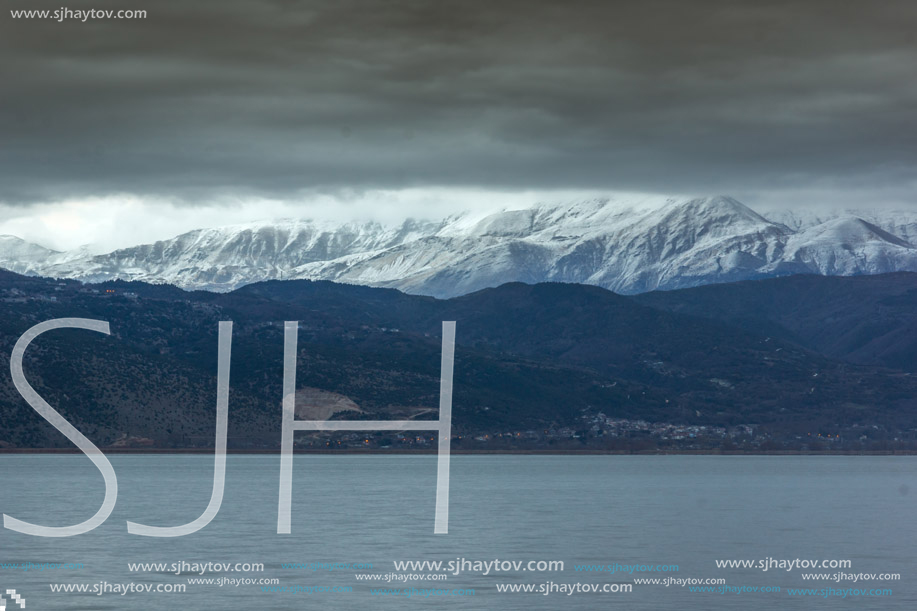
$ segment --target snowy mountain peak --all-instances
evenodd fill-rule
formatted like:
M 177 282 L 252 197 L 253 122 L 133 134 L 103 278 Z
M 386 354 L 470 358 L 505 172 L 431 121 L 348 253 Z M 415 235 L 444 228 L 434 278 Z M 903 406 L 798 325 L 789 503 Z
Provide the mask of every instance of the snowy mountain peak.
M 14 272 L 24 274 L 36 274 L 45 262 L 56 256 L 61 255 L 58 252 L 24 240 L 15 236 L 7 235 L 0 235 L 0 266 Z
M 879 227 L 860 218 L 852 216 L 843 216 L 802 231 L 800 235 L 805 237 L 806 241 L 811 242 L 817 241 L 838 244 L 842 247 L 848 247 L 869 242 L 886 242 L 902 248 L 914 248 L 908 242 L 884 230 Z
M 558 203 L 542 203 L 528 209 L 503 211 L 486 215 L 460 214 L 438 221 L 407 220 L 391 227 L 376 222 L 342 223 L 297 219 L 193 230 L 170 239 L 99 254 L 87 249 L 59 253 L 11 236 L 0 236 L 0 265 L 16 272 L 97 282 L 116 278 L 170 283 L 187 288 L 223 291 L 261 280 L 305 278 L 392 287 L 415 293 L 449 297 L 508 282 L 558 281 L 596 284 L 624 294 L 794 273 L 863 274 L 917 269 L 917 252 L 910 240 L 917 237 L 917 214 L 897 212 L 887 217 L 880 213 L 835 215 L 822 218 L 793 213 L 762 215 L 730 196 L 693 198 L 652 196 L 616 197 Z

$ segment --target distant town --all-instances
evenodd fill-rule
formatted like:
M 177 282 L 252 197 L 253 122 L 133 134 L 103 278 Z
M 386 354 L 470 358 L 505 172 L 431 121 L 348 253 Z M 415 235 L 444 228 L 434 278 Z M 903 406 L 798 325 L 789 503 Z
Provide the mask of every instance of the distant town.
M 788 437 L 775 435 L 758 425 L 744 424 L 728 427 L 678 424 L 614 418 L 599 414 L 581 416 L 583 427 L 561 427 L 536 430 L 500 431 L 453 434 L 451 447 L 458 451 L 571 451 L 575 450 L 616 452 L 691 451 L 729 451 L 754 453 L 788 451 L 853 451 L 876 452 L 917 450 L 917 442 L 912 434 L 909 438 L 891 436 L 878 425 L 869 426 L 871 435 L 861 434 L 853 437 L 839 433 L 813 432 Z M 297 438 L 295 448 L 302 450 L 374 449 L 383 450 L 416 449 L 435 449 L 436 437 L 432 434 L 395 434 L 378 432 L 368 435 L 364 433 L 303 435 Z
M 892 436 L 877 425 L 871 425 L 869 433 L 856 436 L 818 432 L 788 437 L 773 434 L 760 425 L 744 424 L 728 427 L 678 424 L 614 418 L 600 414 L 582 416 L 583 427 L 563 427 L 532 430 L 454 433 L 452 437 L 452 450 L 458 453 L 545 452 L 631 453 L 796 453 L 800 452 L 853 453 L 909 453 L 917 451 L 915 437 Z M 293 449 L 303 452 L 435 452 L 437 445 L 436 433 L 373 431 L 369 432 L 297 433 Z M 124 436 L 109 447 L 115 450 L 173 449 L 177 451 L 206 451 L 212 447 L 213 437 L 186 437 L 155 440 L 143 437 Z M 274 449 L 279 441 L 272 436 L 229 437 L 230 451 L 254 451 Z

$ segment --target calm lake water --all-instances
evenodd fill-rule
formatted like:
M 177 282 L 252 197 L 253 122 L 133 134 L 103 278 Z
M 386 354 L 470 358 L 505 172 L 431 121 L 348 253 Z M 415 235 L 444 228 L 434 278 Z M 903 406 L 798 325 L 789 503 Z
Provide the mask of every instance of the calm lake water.
M 157 539 L 128 535 L 125 521 L 169 527 L 194 520 L 208 504 L 212 480 L 212 457 L 192 455 L 110 455 L 120 486 L 117 506 L 108 521 L 90 534 L 51 540 L 0 530 L 0 563 L 75 563 L 79 569 L 0 568 L 0 591 L 14 589 L 27 600 L 27 609 L 368 609 L 713 609 L 917 609 L 917 457 L 453 456 L 449 535 L 433 535 L 436 456 L 295 456 L 292 535 L 276 535 L 279 456 L 229 455 L 226 492 L 218 517 L 199 533 L 179 538 Z M 104 490 L 101 475 L 83 455 L 1 455 L 0 462 L 0 508 L 4 514 L 43 525 L 60 526 L 82 522 L 99 508 Z M 356 579 L 356 574 L 426 573 L 430 571 L 395 571 L 393 560 L 458 560 L 564 561 L 564 571 L 498 571 L 483 576 L 470 571 L 443 581 L 371 582 Z M 781 587 L 781 592 L 691 592 L 688 586 L 635 585 L 631 593 L 498 593 L 496 584 L 633 584 L 634 577 L 635 578 L 724 579 L 730 588 Z M 208 572 L 203 578 L 279 579 L 279 587 L 322 588 L 351 587 L 351 592 L 264 592 L 261 585 L 188 585 L 189 573 L 129 570 L 128 563 L 182 563 L 264 563 L 264 572 Z M 52 593 L 49 584 L 101 584 L 186 584 L 185 593 Z M 715 560 L 851 560 L 849 569 L 718 569 Z M 837 582 L 802 579 L 802 573 L 900 573 L 899 581 Z M 892 589 L 890 596 L 789 596 L 789 588 Z M 677 565 L 677 572 L 577 572 L 575 565 Z M 380 596 L 371 589 L 466 590 L 466 595 Z M 372 569 L 282 568 L 284 563 L 372 563 Z

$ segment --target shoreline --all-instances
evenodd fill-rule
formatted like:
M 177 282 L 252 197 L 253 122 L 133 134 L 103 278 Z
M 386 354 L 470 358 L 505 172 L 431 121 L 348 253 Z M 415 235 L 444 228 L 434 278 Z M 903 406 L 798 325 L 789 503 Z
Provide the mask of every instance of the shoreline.
M 650 456 L 655 455 L 681 455 L 690 456 L 699 455 L 722 456 L 917 456 L 917 450 L 855 451 L 813 451 L 791 450 L 767 451 L 715 450 L 662 450 L 642 451 L 509 449 L 497 450 L 453 450 L 450 455 L 550 455 L 554 456 L 599 455 L 621 456 L 628 455 Z M 369 455 L 373 456 L 396 455 L 437 455 L 437 450 L 400 450 L 384 451 L 376 450 L 344 449 L 331 451 L 298 449 L 292 454 L 307 455 Z M 134 454 L 138 455 L 191 454 L 213 455 L 214 449 L 101 448 L 104 454 Z M 0 455 L 53 454 L 84 454 L 81 450 L 74 448 L 2 448 Z M 229 449 L 226 453 L 232 455 L 279 455 L 281 450 L 255 449 Z

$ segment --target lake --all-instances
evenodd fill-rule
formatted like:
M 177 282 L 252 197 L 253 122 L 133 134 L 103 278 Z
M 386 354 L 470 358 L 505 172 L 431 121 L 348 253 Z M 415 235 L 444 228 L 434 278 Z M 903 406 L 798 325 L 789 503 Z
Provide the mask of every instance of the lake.
M 41 538 L 0 530 L 0 591 L 14 589 L 32 609 L 405 609 L 762 609 L 917 609 L 917 525 L 917 457 L 599 456 L 465 455 L 452 456 L 449 534 L 433 535 L 437 457 L 394 455 L 297 455 L 294 460 L 292 535 L 276 535 L 279 467 L 278 455 L 229 455 L 224 500 L 219 514 L 202 531 L 179 538 L 149 538 L 127 534 L 126 521 L 159 526 L 181 525 L 198 517 L 210 500 L 213 457 L 204 455 L 111 455 L 119 484 L 118 502 L 110 518 L 95 531 L 71 538 Z M 5 515 L 51 527 L 80 523 L 96 512 L 105 493 L 101 475 L 84 455 L 6 455 L 0 455 L 0 508 Z M 460 571 L 422 567 L 395 569 L 394 561 L 452 562 Z M 716 566 L 727 560 L 752 560 L 751 568 Z M 887 575 L 885 580 L 836 578 L 840 575 Z M 814 570 L 785 561 L 828 562 Z M 514 587 L 535 587 L 535 592 L 498 591 Z M 60 591 L 64 586 L 88 588 L 84 593 Z M 682 583 L 712 578 L 724 583 Z M 19 609 L 7 594 L 7 610 Z M 154 591 L 184 586 L 184 592 Z M 656 585 L 633 580 L 660 579 Z M 426 580 L 433 573 L 447 579 Z

